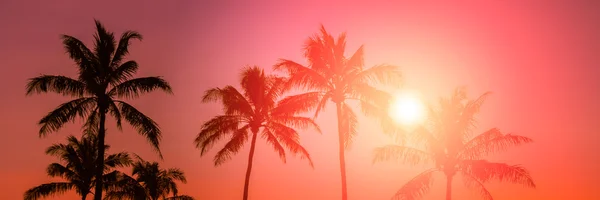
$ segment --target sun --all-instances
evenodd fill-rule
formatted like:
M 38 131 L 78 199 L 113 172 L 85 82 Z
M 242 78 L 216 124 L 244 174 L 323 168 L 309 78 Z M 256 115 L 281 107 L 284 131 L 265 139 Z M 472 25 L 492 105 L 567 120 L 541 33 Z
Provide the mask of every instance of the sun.
M 407 94 L 403 94 L 397 96 L 393 102 L 390 107 L 389 114 L 397 123 L 404 125 L 414 125 L 420 122 L 424 119 L 425 108 L 421 100 L 414 95 Z

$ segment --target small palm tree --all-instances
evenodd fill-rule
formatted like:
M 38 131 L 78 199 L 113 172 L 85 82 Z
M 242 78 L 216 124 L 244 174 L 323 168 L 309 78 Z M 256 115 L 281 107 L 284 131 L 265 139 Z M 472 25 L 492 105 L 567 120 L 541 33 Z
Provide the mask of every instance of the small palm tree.
M 224 114 L 215 117 L 203 124 L 202 129 L 195 140 L 196 147 L 201 149 L 201 155 L 205 154 L 216 142 L 226 136 L 231 134 L 231 138 L 224 148 L 219 151 L 214 158 L 215 167 L 230 159 L 232 155 L 240 151 L 246 141 L 251 137 L 250 150 L 244 188 L 243 199 L 247 200 L 249 183 L 256 141 L 259 133 L 277 152 L 285 164 L 286 158 L 285 148 L 292 153 L 307 159 L 312 168 L 313 164 L 309 154 L 299 143 L 299 134 L 294 128 L 304 129 L 312 126 L 320 133 L 318 125 L 310 118 L 295 115 L 306 108 L 302 106 L 287 104 L 277 101 L 282 94 L 285 79 L 266 74 L 257 66 L 245 68 L 242 73 L 241 81 L 242 93 L 232 86 L 226 86 L 222 88 L 215 88 L 207 90 L 203 98 L 203 102 L 221 101 Z
M 300 105 L 315 111 L 315 118 L 325 108 L 329 100 L 335 103 L 337 112 L 338 138 L 338 146 L 343 200 L 347 199 L 345 159 L 344 151 L 350 145 L 352 138 L 356 133 L 357 123 L 356 116 L 348 104 L 348 100 L 357 100 L 360 104 L 363 112 L 369 115 L 376 114 L 377 107 L 387 104 L 391 97 L 388 93 L 375 88 L 373 84 L 382 84 L 390 86 L 399 86 L 401 75 L 399 68 L 391 65 L 379 65 L 365 69 L 364 64 L 363 49 L 362 45 L 350 58 L 344 57 L 346 41 L 345 33 L 341 34 L 336 40 L 321 25 L 321 35 L 309 38 L 306 43 L 304 55 L 308 61 L 309 66 L 303 66 L 293 61 L 282 59 L 273 69 L 285 72 L 290 77 L 286 87 L 296 87 L 310 92 L 289 97 L 283 101 L 291 105 Z
M 47 168 L 47 174 L 52 177 L 60 177 L 67 181 L 64 182 L 55 182 L 43 184 L 27 190 L 24 195 L 24 200 L 34 200 L 63 193 L 70 190 L 74 190 L 78 194 L 85 200 L 87 196 L 96 182 L 94 174 L 95 173 L 97 156 L 97 140 L 94 135 L 88 134 L 80 140 L 73 136 L 67 136 L 68 143 L 64 144 L 55 144 L 46 149 L 46 154 L 58 157 L 62 163 L 52 163 Z M 104 179 L 109 179 L 116 175 L 117 171 L 108 172 L 116 167 L 120 167 L 129 166 L 132 162 L 128 154 L 124 152 L 108 155 L 104 160 Z M 109 146 L 105 144 L 105 149 L 108 150 Z
M 121 129 L 121 120 L 124 119 L 137 130 L 139 134 L 144 135 L 160 155 L 159 144 L 161 137 L 161 132 L 156 122 L 136 109 L 136 108 L 122 100 L 136 98 L 143 94 L 159 89 L 171 94 L 171 88 L 167 82 L 159 77 L 132 78 L 138 69 L 138 63 L 132 60 L 124 61 L 125 57 L 129 54 L 129 48 L 130 40 L 135 39 L 141 40 L 142 36 L 138 32 L 132 31 L 125 31 L 117 44 L 112 32 L 108 32 L 99 21 L 95 21 L 97 30 L 95 37 L 95 47 L 93 51 L 87 48 L 81 41 L 74 37 L 66 35 L 62 36 L 64 46 L 71 59 L 75 60 L 80 75 L 75 79 L 58 75 L 43 75 L 30 79 L 27 85 L 27 95 L 52 92 L 75 98 L 74 100 L 64 103 L 49 113 L 38 122 L 41 126 L 39 133 L 41 137 L 58 130 L 66 123 L 80 117 L 86 120 L 84 127 L 94 129 L 98 136 L 98 154 L 103 155 L 105 151 L 104 147 L 105 141 L 105 125 L 107 113 L 115 117 L 118 129 Z M 104 157 L 99 156 L 97 161 L 96 176 L 102 178 L 103 170 Z M 95 200 L 102 200 L 102 181 L 98 181 L 95 190 Z
M 437 172 L 443 172 L 446 177 L 446 199 L 450 200 L 453 179 L 457 173 L 462 176 L 466 186 L 478 190 L 483 198 L 487 200 L 493 199 L 490 193 L 483 184 L 490 181 L 495 180 L 517 183 L 530 187 L 535 187 L 535 183 L 526 169 L 518 165 L 511 165 L 503 163 L 496 163 L 483 160 L 484 156 L 503 150 L 510 147 L 532 142 L 531 138 L 512 134 L 503 134 L 498 129 L 494 128 L 474 137 L 471 134 L 476 125 L 475 115 L 479 112 L 481 106 L 490 93 L 486 93 L 474 100 L 466 100 L 466 93 L 464 88 L 457 88 L 452 98 L 440 100 L 440 109 L 429 108 L 429 117 L 426 123 L 417 129 L 407 141 L 412 145 L 390 145 L 376 149 L 374 162 L 392 159 L 397 159 L 403 162 L 414 164 L 433 161 L 435 167 L 427 170 L 418 175 L 403 186 L 392 199 L 406 200 L 420 199 L 429 189 L 432 183 L 432 173 Z M 424 147 L 420 149 L 417 145 Z
M 116 182 L 108 186 L 107 193 L 104 199 L 109 200 L 131 199 L 136 200 L 157 200 L 161 199 L 166 200 L 194 200 L 193 197 L 185 195 L 178 195 L 178 188 L 176 180 L 186 184 L 186 179 L 184 173 L 180 169 L 174 168 L 164 169 L 160 168 L 159 163 L 146 161 L 137 156 L 137 161 L 133 164 L 132 171 L 133 178 L 123 173 L 120 173 Z M 173 196 L 168 196 L 173 193 Z

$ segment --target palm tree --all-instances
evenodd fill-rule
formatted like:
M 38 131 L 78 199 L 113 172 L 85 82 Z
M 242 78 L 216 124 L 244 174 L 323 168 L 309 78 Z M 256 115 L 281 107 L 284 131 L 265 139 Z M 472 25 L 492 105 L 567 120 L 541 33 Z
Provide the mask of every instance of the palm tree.
M 356 134 L 357 121 L 356 116 L 348 104 L 346 100 L 357 100 L 365 114 L 374 114 L 374 106 L 385 105 L 391 96 L 385 92 L 375 88 L 373 84 L 382 84 L 390 86 L 399 86 L 401 75 L 398 67 L 389 65 L 379 65 L 365 69 L 362 46 L 349 58 L 344 56 L 346 41 L 345 33 L 341 34 L 336 40 L 321 25 L 321 35 L 317 35 L 308 39 L 305 45 L 304 55 L 308 61 L 308 66 L 304 66 L 293 61 L 282 59 L 274 66 L 275 70 L 282 71 L 288 74 L 289 80 L 287 87 L 296 87 L 310 92 L 289 97 L 282 101 L 292 104 L 315 109 L 315 118 L 326 106 L 330 99 L 336 106 L 338 122 L 338 142 L 342 192 L 342 199 L 347 200 L 345 160 L 344 150 L 350 145 L 352 137 Z
M 80 75 L 75 79 L 58 75 L 43 75 L 30 79 L 27 85 L 27 95 L 52 92 L 71 97 L 76 99 L 62 104 L 42 118 L 39 122 L 41 126 L 39 133 L 40 138 L 58 130 L 66 123 L 78 117 L 86 120 L 85 127 L 97 130 L 98 146 L 98 154 L 103 155 L 105 151 L 105 124 L 107 112 L 116 118 L 117 127 L 121 130 L 121 120 L 124 119 L 137 130 L 139 134 L 145 136 L 162 159 L 159 148 L 159 142 L 161 138 L 161 132 L 156 122 L 136 109 L 136 108 L 122 100 L 136 98 L 145 93 L 159 89 L 172 94 L 170 85 L 160 77 L 154 77 L 132 78 L 138 69 L 138 65 L 134 60 L 124 61 L 125 57 L 129 54 L 129 48 L 130 40 L 135 39 L 141 40 L 142 36 L 138 32 L 132 31 L 124 31 L 117 45 L 112 32 L 107 31 L 100 22 L 96 20 L 95 47 L 93 51 L 87 48 L 81 41 L 74 37 L 66 35 L 62 35 L 63 44 L 71 59 L 76 62 Z M 95 190 L 95 200 L 102 200 L 102 181 L 98 181 Z M 102 177 L 103 169 L 100 163 L 104 163 L 104 157 L 99 156 L 96 162 L 99 166 L 96 170 L 96 177 Z
M 132 170 L 132 174 L 135 178 L 122 173 L 119 174 L 117 181 L 113 184 L 109 185 L 105 200 L 131 199 L 136 200 L 158 200 L 162 198 L 164 200 L 194 200 L 193 197 L 185 195 L 178 195 L 178 187 L 176 181 L 181 181 L 182 183 L 186 183 L 186 179 L 184 173 L 180 169 L 174 168 L 164 169 L 160 168 L 159 163 L 146 161 L 137 156 L 137 160 L 133 165 Z M 167 197 L 170 193 L 174 195 L 170 197 Z
M 411 145 L 392 145 L 376 148 L 374 162 L 396 159 L 406 163 L 415 164 L 430 162 L 435 163 L 435 167 L 427 170 L 418 175 L 405 184 L 395 195 L 393 199 L 409 200 L 419 199 L 429 190 L 432 183 L 432 176 L 434 172 L 443 172 L 446 177 L 446 199 L 451 200 L 452 180 L 458 172 L 467 187 L 479 190 L 481 196 L 487 200 L 493 199 L 489 191 L 484 187 L 484 183 L 494 180 L 516 183 L 535 188 L 535 184 L 527 170 L 519 165 L 513 165 L 491 162 L 483 160 L 484 156 L 515 146 L 532 142 L 531 138 L 512 134 L 504 134 L 495 127 L 476 136 L 471 137 L 476 124 L 475 116 L 479 111 L 481 106 L 490 93 L 486 93 L 474 100 L 467 100 L 465 88 L 458 88 L 450 99 L 440 99 L 440 109 L 429 108 L 429 116 L 427 122 L 411 133 L 412 137 L 408 138 L 406 143 Z
M 203 124 L 202 129 L 195 140 L 196 147 L 201 149 L 201 155 L 205 154 L 217 141 L 227 135 L 231 135 L 231 138 L 224 148 L 219 151 L 214 158 L 214 165 L 218 166 L 229 159 L 241 149 L 250 136 L 252 137 L 244 188 L 243 199 L 247 200 L 249 183 L 257 137 L 259 133 L 274 149 L 285 164 L 286 158 L 285 148 L 293 154 L 307 159 L 312 168 L 313 164 L 309 154 L 299 143 L 299 134 L 294 128 L 304 129 L 312 126 L 320 133 L 318 125 L 310 118 L 295 115 L 300 111 L 307 109 L 301 106 L 287 104 L 277 101 L 282 94 L 285 79 L 266 74 L 258 67 L 245 67 L 241 75 L 241 81 L 242 93 L 232 86 L 226 86 L 222 88 L 213 88 L 206 91 L 202 102 L 221 101 L 223 108 L 223 115 L 216 116 Z
M 74 190 L 78 194 L 85 200 L 88 194 L 96 182 L 94 174 L 95 172 L 98 149 L 97 140 L 94 135 L 88 134 L 80 140 L 73 136 L 67 136 L 68 143 L 64 144 L 55 144 L 46 149 L 46 154 L 58 157 L 63 164 L 59 163 L 52 163 L 47 168 L 47 174 L 52 177 L 60 177 L 66 180 L 65 182 L 55 182 L 43 184 L 27 190 L 24 195 L 24 200 L 34 200 L 63 193 L 70 190 Z M 104 179 L 109 179 L 119 172 L 115 170 L 111 172 L 109 171 L 117 167 L 129 166 L 132 162 L 129 156 L 125 151 L 117 154 L 105 155 L 104 164 Z M 105 149 L 108 150 L 109 146 L 105 144 Z

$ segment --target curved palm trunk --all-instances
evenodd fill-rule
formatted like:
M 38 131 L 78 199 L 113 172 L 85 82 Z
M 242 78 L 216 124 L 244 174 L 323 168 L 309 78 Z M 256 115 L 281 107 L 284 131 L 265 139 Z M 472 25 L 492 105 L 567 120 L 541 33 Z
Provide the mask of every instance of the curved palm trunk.
M 248 198 L 248 191 L 250 178 L 252 166 L 253 158 L 255 149 L 255 145 L 257 137 L 257 132 L 253 131 L 253 135 L 252 137 L 250 150 L 249 155 L 248 164 L 246 174 L 244 187 L 243 200 L 247 200 Z
M 453 176 L 451 175 L 447 175 L 446 192 L 446 200 L 451 200 L 452 191 L 450 190 L 452 190 L 452 186 Z
M 343 116 L 342 109 L 342 103 L 336 103 L 336 104 L 338 123 L 339 154 L 340 168 L 341 177 L 342 195 L 342 200 L 347 200 L 347 192 L 346 177 L 345 156 L 344 135 L 346 133 L 342 132 L 346 130 L 343 129 L 342 120 Z
M 95 180 L 96 180 L 94 196 L 94 200 L 102 200 L 103 181 L 102 181 L 104 166 L 105 141 L 105 131 L 106 109 L 102 107 L 100 107 L 100 114 L 98 136 L 98 154 L 96 164 Z

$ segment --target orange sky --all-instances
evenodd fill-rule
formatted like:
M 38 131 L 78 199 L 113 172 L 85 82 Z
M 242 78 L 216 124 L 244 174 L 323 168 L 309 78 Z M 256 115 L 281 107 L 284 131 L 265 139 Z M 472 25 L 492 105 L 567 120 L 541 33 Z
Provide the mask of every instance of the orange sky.
M 241 198 L 248 148 L 220 167 L 212 167 L 213 151 L 201 159 L 192 142 L 202 123 L 221 111 L 217 104 L 200 104 L 201 95 L 207 88 L 237 83 L 239 69 L 248 64 L 269 68 L 279 57 L 301 61 L 301 47 L 306 38 L 317 31 L 322 22 L 331 33 L 348 32 L 348 53 L 365 44 L 366 65 L 385 63 L 401 65 L 406 76 L 406 88 L 419 91 L 429 102 L 440 96 L 447 96 L 457 85 L 468 85 L 472 97 L 488 90 L 495 92 L 484 107 L 480 124 L 482 129 L 497 127 L 507 132 L 513 132 L 534 138 L 536 142 L 489 159 L 523 165 L 530 170 L 539 187 L 535 190 L 508 184 L 489 184 L 492 195 L 499 199 L 540 199 L 553 200 L 576 199 L 600 199 L 596 180 L 600 178 L 599 133 L 597 122 L 600 117 L 600 85 L 598 61 L 600 54 L 600 3 L 561 3 L 554 1 L 541 1 L 537 4 L 502 1 L 487 1 L 483 3 L 455 3 L 451 5 L 440 3 L 397 3 L 369 1 L 364 4 L 341 2 L 322 3 L 303 1 L 292 3 L 257 1 L 253 3 L 207 3 L 203 1 L 166 1 L 152 4 L 142 1 L 103 1 L 99 3 L 84 3 L 80 1 L 9 1 L 0 1 L 0 90 L 2 94 L 0 101 L 0 161 L 0 199 L 20 199 L 26 189 L 51 180 L 45 176 L 45 167 L 56 159 L 43 154 L 44 148 L 55 142 L 62 142 L 68 134 L 78 134 L 79 125 L 69 125 L 58 133 L 42 139 L 38 138 L 36 122 L 46 113 L 67 99 L 54 95 L 24 96 L 26 79 L 42 73 L 72 75 L 76 73 L 75 67 L 63 50 L 58 34 L 70 34 L 91 44 L 94 17 L 100 20 L 111 30 L 119 34 L 128 28 L 142 32 L 145 41 L 133 43 L 131 58 L 141 63 L 140 76 L 161 75 L 171 82 L 175 95 L 151 94 L 134 101 L 134 105 L 158 122 L 165 133 L 161 148 L 165 157 L 163 167 L 178 167 L 185 171 L 189 181 L 180 191 L 198 198 L 225 200 Z M 262 141 L 258 143 L 250 188 L 250 199 L 323 200 L 340 198 L 336 129 L 333 125 L 335 114 L 330 107 L 319 119 L 324 135 L 303 131 L 302 141 L 313 157 L 315 169 L 311 169 L 303 159 L 289 159 L 287 164 L 282 164 L 275 153 Z M 347 156 L 349 199 L 361 200 L 389 199 L 401 185 L 427 166 L 410 167 L 394 163 L 371 164 L 372 148 L 390 143 L 373 121 L 362 118 L 358 136 Z M 123 150 L 137 153 L 149 160 L 158 159 L 144 139 L 128 127 L 121 133 L 109 122 L 107 142 L 113 146 L 112 151 Z M 444 193 L 442 176 L 438 176 L 434 190 L 424 199 L 439 199 Z M 470 192 L 457 182 L 454 193 L 456 199 L 472 197 Z M 73 194 L 55 199 L 78 199 Z

